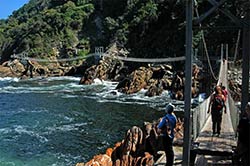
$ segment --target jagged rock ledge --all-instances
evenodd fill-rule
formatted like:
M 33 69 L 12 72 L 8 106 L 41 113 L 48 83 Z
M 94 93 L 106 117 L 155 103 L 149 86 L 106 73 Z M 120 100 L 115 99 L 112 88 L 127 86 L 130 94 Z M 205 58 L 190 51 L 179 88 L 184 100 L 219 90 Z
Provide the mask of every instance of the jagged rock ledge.
M 22 79 L 35 77 L 40 76 L 48 77 L 53 76 L 62 76 L 69 72 L 71 68 L 70 66 L 63 66 L 58 63 L 59 62 L 53 63 L 42 64 L 35 61 L 25 60 L 13 59 L 15 60 L 10 60 L 5 62 L 1 65 L 0 66 L 0 77 L 15 77 L 22 78 Z
M 119 165 L 128 166 L 133 166 L 137 165 L 140 166 L 142 165 L 153 166 L 155 162 L 162 155 L 158 153 L 163 150 L 162 137 L 157 134 L 156 129 L 157 131 L 157 126 L 160 120 L 150 123 L 148 122 L 144 122 L 144 126 L 142 128 L 135 126 L 131 127 L 126 133 L 124 138 L 121 142 L 117 142 L 113 148 L 107 148 L 105 154 L 101 154 L 94 156 L 91 160 L 86 163 L 77 163 L 76 166 L 93 166 L 97 165 L 104 166 L 121 166 Z M 179 118 L 175 129 L 175 133 L 174 146 L 183 146 L 183 122 Z
M 164 90 L 172 91 L 172 98 L 180 100 L 183 100 L 184 96 L 183 94 L 184 88 L 184 71 L 174 71 L 174 70 L 171 64 L 153 64 L 155 65 L 145 63 L 125 62 L 119 60 L 118 56 L 124 56 L 124 49 L 120 49 L 113 45 L 108 51 L 108 56 L 104 56 L 97 65 L 94 65 L 86 69 L 81 80 L 80 79 L 80 84 L 90 84 L 94 82 L 94 79 L 107 80 L 119 82 L 116 88 L 119 92 L 130 94 L 135 93 L 143 89 L 147 89 L 145 95 L 150 97 L 152 96 L 161 95 Z M 199 67 L 194 64 L 193 75 L 192 97 L 196 97 L 199 92 Z

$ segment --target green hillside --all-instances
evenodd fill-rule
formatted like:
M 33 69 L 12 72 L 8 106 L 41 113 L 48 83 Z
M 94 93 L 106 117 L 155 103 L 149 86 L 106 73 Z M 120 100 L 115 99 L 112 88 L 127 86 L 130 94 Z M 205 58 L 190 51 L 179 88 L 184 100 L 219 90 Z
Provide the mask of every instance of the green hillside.
M 179 56 L 184 54 L 185 34 L 185 1 L 175 0 L 30 0 L 30 2 L 15 12 L 6 20 L 0 20 L 0 48 L 1 62 L 8 60 L 11 54 L 27 51 L 30 57 L 38 57 L 43 58 L 53 56 L 66 57 L 79 56 L 83 56 L 89 52 L 93 52 L 95 46 L 102 46 L 106 47 L 113 42 L 117 42 L 120 46 L 125 47 L 130 51 L 131 56 L 144 57 L 160 57 Z M 218 28 L 224 26 L 234 27 L 235 25 L 230 19 L 218 10 L 202 22 L 209 50 L 216 52 L 217 48 L 220 43 L 229 43 L 233 53 L 233 48 L 237 38 L 237 28 L 232 29 Z M 237 1 L 229 0 L 221 8 L 229 10 L 233 14 L 239 17 L 243 15 L 241 3 Z M 199 47 L 201 44 L 201 30 L 198 25 L 194 25 L 194 47 Z M 199 0 L 197 4 L 199 13 L 203 13 L 213 6 L 206 1 Z M 79 51 L 75 52 L 76 48 Z

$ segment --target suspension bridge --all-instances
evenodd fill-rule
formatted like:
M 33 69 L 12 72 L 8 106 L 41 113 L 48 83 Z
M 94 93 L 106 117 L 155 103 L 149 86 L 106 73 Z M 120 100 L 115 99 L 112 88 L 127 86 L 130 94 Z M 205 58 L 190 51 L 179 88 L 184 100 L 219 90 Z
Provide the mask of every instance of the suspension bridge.
M 69 58 L 53 59 L 48 59 L 34 58 L 28 57 L 28 53 L 26 52 L 21 52 L 23 53 L 15 54 L 11 55 L 11 58 L 22 60 L 30 61 L 43 62 L 51 63 L 64 62 L 69 62 L 73 61 L 82 60 L 92 57 L 94 57 L 99 60 L 103 57 L 109 57 L 113 56 L 109 54 L 105 52 L 106 53 L 91 53 L 85 56 L 81 56 Z M 136 62 L 147 63 L 161 63 L 172 62 L 183 61 L 185 60 L 185 56 L 176 57 L 160 58 L 139 58 L 123 56 L 119 56 L 117 55 L 112 57 L 122 61 Z
M 182 161 L 179 163 L 175 163 L 175 165 L 181 164 L 182 166 L 197 165 L 233 165 L 233 149 L 236 145 L 236 129 L 239 117 L 235 104 L 229 92 L 228 97 L 226 103 L 227 113 L 223 114 L 222 123 L 222 132 L 220 137 L 212 137 L 212 127 L 211 116 L 207 112 L 211 95 L 204 102 L 194 109 L 191 109 L 191 95 L 190 95 L 192 80 L 192 55 L 193 21 L 193 10 L 195 10 L 197 17 L 195 21 L 201 28 L 201 22 L 215 11 L 218 10 L 225 15 L 243 30 L 242 59 L 243 59 L 242 70 L 242 90 L 241 111 L 244 112 L 244 109 L 249 99 L 249 64 L 250 46 L 249 48 L 250 40 L 250 28 L 249 24 L 250 12 L 249 8 L 246 10 L 245 19 L 240 19 L 233 15 L 229 10 L 220 8 L 226 1 L 224 0 L 219 1 L 213 0 L 207 0 L 212 6 L 212 8 L 200 16 L 197 9 L 197 2 L 194 0 L 186 0 L 186 49 L 185 78 L 186 76 L 185 85 L 185 97 L 184 120 L 184 138 L 183 153 L 177 155 Z M 219 78 L 217 84 L 222 84 L 228 88 L 227 76 L 228 68 L 227 57 L 225 61 L 221 60 L 221 64 Z M 156 165 L 166 165 L 166 157 L 162 156 L 156 163 Z M 202 38 L 207 57 L 208 57 L 208 53 L 206 50 L 206 45 L 203 32 L 202 30 Z M 238 50 L 239 37 L 241 33 L 239 29 L 236 47 Z M 194 2 L 196 3 L 196 7 L 194 9 Z M 237 53 L 236 49 L 235 54 L 234 61 Z
M 211 115 L 207 111 L 209 107 L 209 103 L 211 95 L 203 102 L 198 106 L 191 110 L 191 137 L 192 141 L 191 150 L 190 165 L 219 165 L 217 164 L 226 165 L 231 165 L 233 162 L 233 150 L 236 146 L 237 142 L 236 135 L 236 129 L 238 121 L 239 115 L 238 110 L 235 105 L 235 104 L 229 92 L 226 102 L 226 112 L 228 113 L 223 113 L 222 120 L 221 132 L 220 136 L 213 136 L 212 131 L 212 124 Z M 223 84 L 228 90 L 227 74 L 228 68 L 228 60 L 221 60 L 221 65 L 220 70 L 219 77 L 217 85 Z M 164 153 L 155 164 L 159 166 L 166 164 L 166 158 Z M 180 160 L 182 160 L 182 154 L 178 153 L 175 156 L 175 165 L 181 164 Z

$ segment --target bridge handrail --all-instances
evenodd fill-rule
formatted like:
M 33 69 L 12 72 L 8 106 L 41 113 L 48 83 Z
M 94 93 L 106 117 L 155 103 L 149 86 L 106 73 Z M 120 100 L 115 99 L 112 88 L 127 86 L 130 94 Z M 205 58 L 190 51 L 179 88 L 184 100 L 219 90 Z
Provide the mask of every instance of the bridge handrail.
M 234 101 L 233 98 L 232 99 L 230 92 L 228 95 L 228 106 L 230 110 L 229 110 L 230 112 L 231 120 L 233 128 L 235 133 L 237 133 L 237 127 L 239 120 L 239 115 L 240 115 L 237 107 L 236 106 Z
M 40 62 L 48 62 L 52 63 L 61 62 L 73 61 L 77 60 L 86 59 L 92 56 L 93 56 L 107 57 L 112 56 L 106 53 L 92 53 L 85 56 L 69 58 L 59 59 L 52 60 L 46 59 L 35 58 L 31 58 L 26 56 L 27 54 L 26 52 L 22 52 L 22 53 L 11 55 L 11 58 L 15 58 L 25 60 L 35 61 Z M 150 63 L 161 63 L 168 62 L 183 61 L 185 60 L 185 56 L 178 57 L 160 58 L 139 58 L 129 57 L 115 56 L 115 58 L 116 58 L 123 61 L 137 62 Z
M 74 61 L 88 58 L 92 56 L 97 56 L 97 54 L 93 53 L 91 54 L 87 54 L 89 55 L 84 56 L 69 58 L 65 58 L 52 60 L 48 59 L 32 58 L 23 56 L 22 54 L 17 54 L 10 57 L 20 59 L 24 60 L 27 60 L 41 62 L 50 62 L 52 63 L 61 62 Z
M 230 91 L 229 93 L 228 78 L 228 62 L 229 61 L 225 60 L 224 65 L 224 73 L 223 77 L 221 76 L 223 80 L 222 81 L 223 84 L 226 88 L 228 92 L 227 103 L 227 109 L 230 114 L 231 118 L 232 125 L 235 133 L 236 135 L 237 126 L 239 119 L 239 113 L 234 101 L 231 96 Z
M 124 61 L 137 62 L 152 63 L 159 63 L 170 62 L 183 61 L 185 60 L 185 56 L 177 57 L 161 58 L 141 58 L 127 57 L 115 56 L 120 60 Z
M 210 99 L 210 97 L 209 97 L 204 101 L 200 104 L 200 105 L 193 109 L 192 110 L 191 114 L 192 118 L 192 134 L 193 140 L 197 140 L 196 139 L 199 135 L 209 116 L 209 114 L 207 114 L 208 107 Z

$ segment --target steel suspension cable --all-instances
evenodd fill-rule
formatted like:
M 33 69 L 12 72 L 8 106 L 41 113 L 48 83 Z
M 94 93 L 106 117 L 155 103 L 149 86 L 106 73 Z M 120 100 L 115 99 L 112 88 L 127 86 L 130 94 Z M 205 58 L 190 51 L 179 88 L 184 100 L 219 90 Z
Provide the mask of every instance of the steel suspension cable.
M 235 48 L 234 57 L 233 61 L 234 61 L 235 63 L 236 59 L 238 52 L 239 43 L 241 34 L 241 30 L 239 28 L 237 40 Z
M 213 70 L 212 67 L 208 52 L 207 47 L 206 41 L 205 40 L 204 31 L 201 29 L 201 35 L 203 43 L 203 44 L 205 51 L 205 52 L 209 66 L 209 68 L 213 78 L 216 80 L 218 80 L 218 79 L 215 75 Z M 197 6 L 198 7 L 196 4 L 195 8 L 195 12 L 197 16 L 198 18 L 199 16 L 199 14 Z M 202 26 L 200 22 L 199 25 L 200 29 Z M 197 4 L 197 2 L 195 3 Z
M 157 63 L 170 62 L 183 61 L 185 60 L 185 56 L 177 57 L 161 58 L 140 58 L 126 57 L 116 56 L 117 59 L 124 61 L 137 62 L 152 63 Z
M 11 57 L 13 58 L 21 59 L 25 60 L 28 60 L 40 62 L 48 62 L 52 63 L 61 62 L 66 62 L 79 60 L 88 58 L 89 57 L 97 55 L 95 54 L 90 54 L 86 56 L 82 57 L 80 57 L 67 58 L 52 60 L 46 59 L 32 58 L 28 57 L 24 57 L 22 53 L 18 54 L 15 55 Z
M 116 58 L 123 61 L 137 62 L 152 63 L 159 63 L 168 62 L 183 61 L 185 60 L 185 56 L 178 57 L 160 58 L 137 58 L 129 57 L 115 56 L 115 58 Z M 74 61 L 78 60 L 85 59 L 92 56 L 97 56 L 98 54 L 93 53 L 83 57 L 76 57 L 70 58 L 58 59 L 52 60 L 46 59 L 32 58 L 24 56 L 27 54 L 23 53 L 19 53 L 21 54 L 17 54 L 10 57 L 24 60 L 28 60 L 40 62 L 48 62 L 52 63 L 63 62 Z M 112 56 L 105 53 L 101 56 L 106 57 L 110 57 Z

